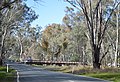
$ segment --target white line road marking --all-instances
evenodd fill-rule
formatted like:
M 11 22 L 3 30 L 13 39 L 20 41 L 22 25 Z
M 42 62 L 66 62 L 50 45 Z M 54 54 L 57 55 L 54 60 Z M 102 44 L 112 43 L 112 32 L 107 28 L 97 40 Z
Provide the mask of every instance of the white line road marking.
M 69 82 L 73 82 L 75 81 L 69 80 L 67 81 Z

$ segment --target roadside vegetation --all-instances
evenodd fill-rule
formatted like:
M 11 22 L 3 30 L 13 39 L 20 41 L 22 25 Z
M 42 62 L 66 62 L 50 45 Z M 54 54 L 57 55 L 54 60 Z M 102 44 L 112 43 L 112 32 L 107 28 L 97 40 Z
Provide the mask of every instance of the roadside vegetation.
M 120 72 L 118 73 L 104 73 L 92 74 L 93 73 L 89 74 L 85 74 L 86 76 L 95 77 L 93 78 L 98 78 L 111 81 L 116 82 L 120 82 Z
M 79 75 L 90 76 L 91 77 L 98 78 L 111 81 L 116 82 L 120 82 L 120 68 L 107 68 L 109 67 L 101 69 L 97 70 L 91 68 L 93 67 L 87 66 L 83 67 L 85 66 L 57 66 L 53 65 L 55 66 L 50 65 L 48 66 L 44 66 L 38 65 L 38 67 L 41 67 L 47 70 L 60 72 L 67 73 L 71 73 Z
M 120 38 L 119 40 L 120 34 L 119 35 L 120 27 L 119 29 L 120 23 L 120 0 L 62 0 L 65 1 L 71 4 L 71 6 L 67 5 L 66 6 L 65 10 L 65 14 L 62 18 L 62 24 L 59 24 L 55 23 L 49 24 L 44 27 L 41 27 L 41 25 L 32 25 L 32 22 L 38 18 L 39 17 L 33 8 L 28 5 L 26 1 L 29 1 L 27 0 L 0 0 L 0 36 L 1 34 L 0 41 L 0 79 L 8 78 L 14 76 L 14 70 L 10 69 L 9 73 L 6 73 L 6 68 L 1 66 L 3 66 L 3 64 L 4 60 L 8 59 L 23 62 L 34 60 L 44 61 L 73 62 L 80 62 L 81 65 L 88 65 L 86 66 L 61 66 L 63 67 L 55 66 L 44 66 L 42 67 L 48 70 L 57 71 L 68 73 L 71 73 L 80 75 L 84 75 L 108 80 L 117 82 L 118 81 L 120 82 L 119 78 L 120 74 L 120 67 L 119 69 L 120 63 Z M 104 68 L 101 66 L 112 66 L 109 68 Z M 42 2 L 44 0 L 30 0 L 33 1 L 40 1 Z M 92 70 L 94 69 L 100 69 L 98 70 Z M 47 20 L 45 21 L 49 21 L 51 20 Z M 49 10 L 44 10 L 47 11 Z
M 9 69 L 9 72 L 7 74 L 6 69 L 7 71 L 6 67 L 2 67 L 4 66 L 0 67 L 0 82 L 15 82 L 15 77 L 16 71 L 12 69 Z

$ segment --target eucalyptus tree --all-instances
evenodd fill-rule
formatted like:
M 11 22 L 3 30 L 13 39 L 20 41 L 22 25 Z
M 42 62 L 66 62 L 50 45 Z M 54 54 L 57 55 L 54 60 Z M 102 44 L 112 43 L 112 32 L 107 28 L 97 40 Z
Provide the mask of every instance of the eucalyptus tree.
M 24 27 L 25 24 L 26 26 L 26 23 L 30 23 L 29 24 L 38 17 L 33 10 L 26 6 L 26 4 L 23 4 L 22 1 L 17 1 L 19 2 L 10 4 L 10 8 L 5 7 L 4 6 L 0 12 L 1 14 L 0 20 L 1 19 L 0 23 L 1 31 L 1 40 L 0 45 L 1 43 L 0 49 L 1 47 L 0 52 L 0 65 L 2 65 L 2 60 L 5 53 L 4 54 L 5 48 L 4 46 L 6 45 L 5 43 L 6 39 L 6 35 L 13 34 L 12 32 L 16 32 L 14 30 Z
M 27 36 L 25 37 L 29 39 L 28 40 L 29 44 L 25 45 L 27 44 L 23 43 L 24 46 L 26 46 L 26 48 L 24 48 L 24 52 L 28 58 L 28 56 L 30 56 L 34 59 L 38 59 L 37 56 L 38 55 L 40 55 L 36 53 L 40 53 L 41 55 L 41 52 L 37 50 L 37 47 L 40 47 L 38 49 L 42 50 L 41 49 L 41 48 L 39 44 L 40 39 L 39 41 L 40 37 L 41 39 L 41 27 L 37 26 L 35 27 L 29 27 L 27 31 Z
M 16 53 L 20 55 L 18 57 L 19 59 L 18 60 L 22 62 L 23 61 L 27 59 L 27 57 L 37 58 L 38 59 L 36 55 L 40 55 L 37 53 L 41 53 L 37 50 L 40 49 L 41 49 L 41 47 L 39 43 L 40 42 L 41 34 L 41 28 L 42 27 L 38 26 L 33 27 L 29 25 L 31 24 L 27 23 L 23 26 L 25 27 L 18 28 L 13 30 L 14 37 L 17 39 L 17 43 L 16 46 L 18 43 L 19 52 Z M 37 48 L 38 47 L 40 48 Z
M 69 35 L 70 29 L 64 26 L 64 25 L 57 24 L 53 24 L 48 26 L 47 26 L 45 30 L 43 31 L 42 38 L 42 47 L 45 52 L 46 52 L 47 55 L 46 58 L 47 56 L 46 60 L 48 57 L 48 60 L 57 60 L 58 61 L 66 59 L 64 58 L 65 54 L 65 50 L 67 49 L 69 42 Z
M 89 57 L 90 58 L 85 58 L 90 55 L 90 54 L 90 53 L 88 53 L 87 53 L 89 49 L 89 43 L 88 40 L 89 42 L 89 37 L 87 37 L 88 35 L 87 31 L 85 27 L 85 21 L 84 21 L 85 19 L 84 14 L 79 11 L 74 10 L 74 8 L 66 7 L 66 14 L 63 18 L 63 24 L 64 24 L 70 28 L 72 29 L 71 32 L 72 38 L 71 42 L 73 49 L 72 47 L 70 51 L 74 51 L 72 52 L 73 56 L 71 57 L 72 61 L 76 60 L 82 63 L 84 62 L 84 64 L 86 60 L 87 62 L 87 59 L 91 58 Z M 87 47 L 88 49 L 86 49 Z M 87 54 L 88 54 L 89 54 L 88 56 Z
M 20 14 L 19 13 L 24 11 L 22 11 L 23 7 L 19 5 L 21 4 L 19 3 L 15 4 L 17 3 L 15 3 L 11 5 L 12 8 L 11 9 L 9 8 L 2 9 L 0 12 L 1 14 L 1 18 L 0 16 L 1 20 L 2 20 L 0 25 L 1 29 L 1 40 L 0 45 L 1 43 L 0 49 L 1 47 L 0 51 L 0 55 L 1 63 L 0 64 L 2 64 L 2 57 L 4 56 L 5 46 L 4 48 L 5 44 L 5 38 L 7 34 L 10 34 L 10 30 L 14 28 L 15 27 L 13 26 L 17 24 L 16 20 L 18 20 L 20 16 Z M 16 17 L 18 14 L 18 18 Z M 18 10 L 17 12 L 15 11 Z
M 120 54 L 119 45 L 120 47 L 119 42 L 119 30 L 120 24 L 119 26 L 120 22 L 120 17 L 119 19 L 120 15 L 119 17 L 120 11 L 120 7 L 119 9 L 120 6 L 118 6 L 118 8 L 116 10 L 116 22 L 117 20 L 116 25 L 116 44 L 115 57 L 114 66 L 117 67 L 117 66 L 120 62 L 116 61 L 118 60 L 119 52 Z M 117 1 L 118 0 L 116 0 L 116 1 Z
M 109 23 L 109 30 L 107 31 L 107 35 L 111 45 L 111 50 L 110 51 L 112 54 L 112 60 L 115 60 L 113 61 L 115 62 L 112 61 L 111 65 L 112 63 L 116 68 L 117 66 L 118 60 L 117 62 L 119 55 L 119 31 L 120 27 L 119 29 L 120 23 L 119 19 L 120 21 L 119 12 L 120 12 L 119 5 L 114 12 L 111 18 L 111 21 Z
M 5 49 L 4 53 L 4 57 L 12 60 L 15 59 L 13 60 L 18 60 L 18 58 L 19 54 L 18 56 L 19 51 L 19 47 L 18 42 L 15 36 L 11 35 L 12 34 L 7 34 L 5 39 L 5 43 L 4 47 Z
M 0 11 L 6 8 L 11 8 L 11 5 L 20 1 L 23 1 L 21 0 L 1 0 L 0 3 Z
M 65 0 L 69 3 L 74 7 L 83 13 L 86 20 L 86 27 L 88 31 L 90 40 L 91 47 L 92 51 L 93 59 L 93 68 L 101 69 L 100 68 L 101 62 L 100 62 L 101 45 L 103 41 L 108 25 L 108 23 L 111 18 L 111 16 L 116 8 L 120 3 L 119 1 L 117 2 L 112 1 L 114 0 L 85 0 L 87 1 L 83 0 Z M 109 7 L 110 9 L 112 6 L 112 10 L 111 11 L 107 11 Z M 103 59 L 104 58 L 104 54 L 101 58 Z M 105 13 L 103 12 L 107 12 L 107 14 Z
M 47 54 L 45 59 L 47 60 L 51 60 L 52 58 L 52 61 L 55 57 L 54 58 L 54 52 L 56 52 L 56 55 L 55 55 L 58 59 L 58 56 L 60 52 L 61 48 L 57 42 L 57 38 L 56 40 L 57 36 L 59 36 L 59 33 L 57 29 L 56 31 L 56 28 L 57 24 L 53 24 L 48 26 L 47 26 L 45 30 L 43 31 L 42 38 L 42 45 L 41 45 L 45 53 Z M 60 26 L 59 24 L 58 27 Z
M 26 0 L 0 0 L 0 11 L 7 8 L 11 8 L 11 5 L 15 3 L 23 2 L 24 1 L 28 1 Z M 43 1 L 41 0 L 32 0 L 35 1 Z

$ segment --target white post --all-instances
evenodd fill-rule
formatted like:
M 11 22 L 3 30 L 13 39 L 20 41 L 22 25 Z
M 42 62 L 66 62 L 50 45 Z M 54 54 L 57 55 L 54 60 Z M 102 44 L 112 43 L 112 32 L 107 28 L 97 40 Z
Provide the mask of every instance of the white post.
M 19 82 L 19 73 L 16 69 L 17 73 L 17 82 Z
M 72 73 L 74 73 L 74 70 L 75 66 L 73 66 L 72 69 Z
M 7 74 L 9 71 L 9 67 L 7 63 Z

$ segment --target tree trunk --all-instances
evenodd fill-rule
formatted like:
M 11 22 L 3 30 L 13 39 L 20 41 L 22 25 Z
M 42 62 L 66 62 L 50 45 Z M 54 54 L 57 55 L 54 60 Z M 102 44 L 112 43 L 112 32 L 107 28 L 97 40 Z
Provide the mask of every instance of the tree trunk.
M 4 65 L 3 64 L 3 54 L 4 52 L 2 47 L 0 55 L 0 66 Z
M 0 66 L 4 65 L 3 64 L 3 56 L 4 52 L 5 48 L 4 50 L 5 37 L 7 33 L 7 29 L 5 29 L 4 31 L 4 35 L 3 33 L 2 36 L 0 38 L 1 39 L 0 44 Z
M 4 65 L 3 64 L 2 55 L 3 50 L 1 46 L 0 55 L 0 66 Z
M 96 62 L 93 62 L 93 68 L 96 69 L 100 69 L 100 63 Z
M 119 12 L 119 5 L 117 10 L 116 17 L 116 21 L 117 19 L 116 28 L 116 34 L 117 32 L 116 37 L 116 42 L 115 55 L 114 66 L 117 67 L 117 63 L 118 53 L 118 48 L 119 42 L 118 44 L 119 38 L 119 16 L 118 18 Z
M 20 62 L 22 62 L 22 60 L 23 48 L 21 37 L 18 37 L 18 40 L 20 48 L 19 59 Z
M 3 64 L 4 52 L 4 42 L 2 48 L 1 46 L 0 57 L 0 66 L 4 65 Z
M 4 65 L 3 64 L 2 57 L 0 57 L 0 66 Z
M 93 68 L 96 69 L 100 69 L 100 65 L 101 65 L 99 61 L 100 60 L 99 56 L 100 58 L 100 48 L 98 48 L 95 44 L 93 52 Z
M 20 62 L 22 62 L 22 58 L 23 50 L 22 43 L 20 41 L 20 59 L 19 57 Z

